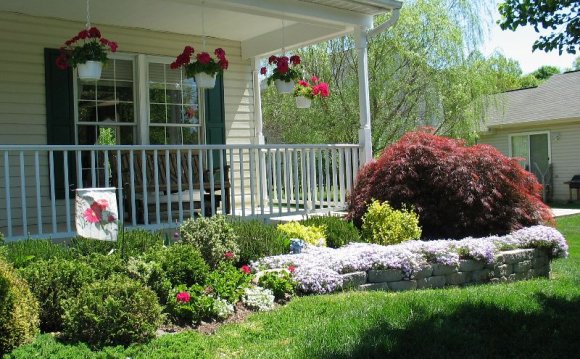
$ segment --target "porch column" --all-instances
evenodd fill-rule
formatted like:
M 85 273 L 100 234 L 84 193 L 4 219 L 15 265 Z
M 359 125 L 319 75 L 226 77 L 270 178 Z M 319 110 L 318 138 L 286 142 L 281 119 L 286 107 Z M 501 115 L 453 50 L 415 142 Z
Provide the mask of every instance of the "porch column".
M 257 56 L 252 59 L 253 77 L 254 118 L 255 126 L 255 137 L 258 144 L 265 144 L 265 139 L 263 133 L 262 110 L 261 102 L 260 81 L 259 77 L 260 65 L 260 57 Z
M 361 166 L 367 163 L 373 158 L 372 151 L 371 123 L 370 102 L 368 71 L 368 49 L 367 28 L 361 27 L 357 27 L 355 31 L 355 42 L 358 58 L 359 101 L 359 115 L 360 119 L 359 140 L 359 144 L 361 145 L 360 158 Z

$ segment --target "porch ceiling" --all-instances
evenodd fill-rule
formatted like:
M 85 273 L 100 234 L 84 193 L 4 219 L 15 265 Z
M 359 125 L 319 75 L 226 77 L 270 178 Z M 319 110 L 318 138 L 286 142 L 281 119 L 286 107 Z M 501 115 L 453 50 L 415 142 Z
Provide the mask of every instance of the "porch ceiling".
M 205 32 L 207 36 L 232 40 L 241 42 L 243 57 L 249 57 L 268 54 L 278 51 L 282 48 L 282 38 L 286 48 L 293 48 L 314 43 L 350 32 L 358 25 L 372 27 L 373 16 L 401 7 L 401 2 L 389 0 L 247 0 L 92 0 L 91 5 L 91 21 L 96 24 L 103 24 L 193 35 L 202 35 L 202 3 L 205 20 Z M 0 11 L 8 11 L 38 16 L 85 22 L 85 0 L 1 0 Z

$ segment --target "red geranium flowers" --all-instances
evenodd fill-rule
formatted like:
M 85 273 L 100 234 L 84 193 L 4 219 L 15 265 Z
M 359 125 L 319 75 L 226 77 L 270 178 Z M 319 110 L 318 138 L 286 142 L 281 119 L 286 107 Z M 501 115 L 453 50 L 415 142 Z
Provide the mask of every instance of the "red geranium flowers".
M 94 27 L 83 30 L 69 40 L 65 41 L 64 46 L 60 47 L 61 53 L 55 62 L 60 69 L 65 69 L 69 66 L 76 67 L 80 64 L 90 61 L 98 61 L 104 63 L 107 61 L 107 51 L 116 52 L 118 47 L 117 43 L 103 38 L 99 29 Z M 78 42 L 82 40 L 82 45 Z
M 294 81 L 298 79 L 300 75 L 296 68 L 297 66 L 301 64 L 301 60 L 298 55 L 286 56 L 279 56 L 271 55 L 268 60 L 268 65 L 275 65 L 272 75 L 268 79 L 268 84 L 275 80 L 280 80 L 286 82 Z M 267 67 L 262 67 L 259 72 L 263 75 L 267 75 Z
M 191 77 L 198 73 L 205 73 L 211 75 L 213 75 L 229 68 L 229 63 L 226 57 L 225 52 L 222 48 L 215 49 L 214 54 L 216 56 L 217 60 L 213 58 L 208 52 L 201 52 L 196 55 L 196 61 L 190 62 L 195 51 L 193 47 L 189 46 L 185 46 L 183 52 L 177 56 L 176 60 L 170 65 L 171 69 L 177 69 L 185 66 L 186 76 Z

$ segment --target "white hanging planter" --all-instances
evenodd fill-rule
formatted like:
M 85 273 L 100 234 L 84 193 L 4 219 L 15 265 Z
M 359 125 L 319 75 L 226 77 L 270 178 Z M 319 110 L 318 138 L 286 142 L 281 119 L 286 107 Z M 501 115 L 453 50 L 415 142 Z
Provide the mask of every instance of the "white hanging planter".
M 288 81 L 288 82 L 277 79 L 275 81 L 275 85 L 277 89 L 280 94 L 286 94 L 291 93 L 294 91 L 295 85 L 294 81 Z
M 306 97 L 302 96 L 297 96 L 296 98 L 295 96 L 296 104 L 297 108 L 310 108 L 312 100 Z
M 216 73 L 212 75 L 206 74 L 208 73 L 200 72 L 202 73 L 197 73 L 194 75 L 196 84 L 198 88 L 200 88 L 211 89 L 215 87 L 215 85 L 217 73 Z
M 84 80 L 97 80 L 101 78 L 103 63 L 99 61 L 87 61 L 86 63 L 78 64 L 77 67 L 78 75 L 79 79 Z

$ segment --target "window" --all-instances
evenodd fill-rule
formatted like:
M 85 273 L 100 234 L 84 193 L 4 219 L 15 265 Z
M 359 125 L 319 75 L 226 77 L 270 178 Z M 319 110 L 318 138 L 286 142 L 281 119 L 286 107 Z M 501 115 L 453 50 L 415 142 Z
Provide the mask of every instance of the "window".
M 543 133 L 519 134 L 510 136 L 510 153 L 511 157 L 518 157 L 524 159 L 519 163 L 527 170 L 533 173 L 540 179 L 548 170 L 550 163 L 550 152 L 549 133 L 545 132 Z
M 94 81 L 84 81 L 77 78 L 76 83 L 76 107 L 77 111 L 76 126 L 76 134 L 77 144 L 85 145 L 100 144 L 133 144 L 134 140 L 136 124 L 135 115 L 135 89 L 133 59 L 111 59 L 103 69 L 101 79 Z
M 149 62 L 148 66 L 149 124 L 149 144 L 198 144 L 202 142 L 202 130 L 199 111 L 200 107 L 197 87 L 193 79 L 184 77 L 184 72 L 180 69 L 174 70 L 170 68 L 169 64 Z

